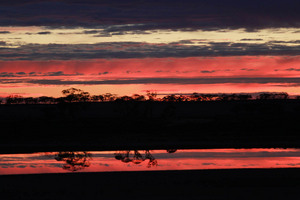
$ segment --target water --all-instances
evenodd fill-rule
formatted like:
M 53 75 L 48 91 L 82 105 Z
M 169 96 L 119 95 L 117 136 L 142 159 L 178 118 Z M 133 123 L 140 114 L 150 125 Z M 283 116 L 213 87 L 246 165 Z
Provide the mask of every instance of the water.
M 181 150 L 171 149 L 169 150 L 144 150 L 112 151 L 70 152 L 48 152 L 25 154 L 0 154 L 0 175 L 17 174 L 30 174 L 53 173 L 96 172 L 136 171 L 165 170 L 198 170 L 221 169 L 261 168 L 300 168 L 300 149 L 197 149 Z

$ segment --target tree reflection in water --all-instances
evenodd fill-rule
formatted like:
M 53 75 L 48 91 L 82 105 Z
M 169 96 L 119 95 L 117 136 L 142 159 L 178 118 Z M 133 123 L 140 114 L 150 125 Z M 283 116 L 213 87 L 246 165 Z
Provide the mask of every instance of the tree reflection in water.
M 54 156 L 57 161 L 63 161 L 67 163 L 63 165 L 63 169 L 68 170 L 73 172 L 84 169 L 85 168 L 90 166 L 91 154 L 87 152 L 60 152 Z
M 144 153 L 142 154 L 137 150 L 127 150 L 125 151 L 119 151 L 115 153 L 115 159 L 119 160 L 125 163 L 130 163 L 139 164 L 146 160 L 148 160 L 147 166 L 148 168 L 155 167 L 158 165 L 158 162 L 150 152 L 150 150 L 144 150 Z M 174 153 L 178 150 L 176 149 L 167 149 L 169 150 L 165 150 L 169 153 Z
M 68 170 L 73 172 L 84 169 L 85 168 L 90 166 L 91 154 L 91 153 L 83 151 L 84 152 L 63 151 L 65 152 L 60 152 L 55 155 L 55 159 L 58 161 L 64 161 L 65 163 L 62 168 L 65 170 Z M 116 159 L 126 163 L 140 164 L 145 161 L 148 160 L 147 166 L 148 168 L 155 167 L 159 164 L 158 163 L 154 156 L 150 153 L 150 150 L 125 150 L 123 151 L 119 151 L 115 153 L 114 154 Z M 168 153 L 174 153 L 178 150 L 174 149 L 170 149 L 166 150 Z

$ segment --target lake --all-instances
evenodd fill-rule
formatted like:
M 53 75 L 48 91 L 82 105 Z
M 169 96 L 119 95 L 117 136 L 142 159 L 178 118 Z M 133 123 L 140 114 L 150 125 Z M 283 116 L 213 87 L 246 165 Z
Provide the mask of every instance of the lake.
M 52 152 L 41 152 L 26 154 L 0 154 L 0 175 L 23 174 L 65 173 L 92 172 L 106 172 L 129 171 L 149 171 L 157 170 L 161 171 L 168 170 L 199 170 L 222 169 L 265 168 L 300 168 L 300 149 L 254 148 L 256 149 L 180 149 L 158 150 L 132 150 L 110 151 L 74 151 Z

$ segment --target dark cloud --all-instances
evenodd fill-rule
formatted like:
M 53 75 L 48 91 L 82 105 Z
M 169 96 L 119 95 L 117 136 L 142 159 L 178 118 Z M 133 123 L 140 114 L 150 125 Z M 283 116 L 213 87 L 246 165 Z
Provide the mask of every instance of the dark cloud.
M 243 68 L 239 70 L 248 71 L 257 71 L 257 69 L 246 68 Z
M 38 0 L 30 0 L 24 1 L 16 0 L 12 2 L 0 1 L 0 26 L 33 26 L 72 27 L 79 27 L 77 26 L 92 27 L 103 25 L 126 24 L 146 24 L 145 27 L 135 27 L 135 30 L 172 29 L 176 30 L 180 29 L 191 30 L 199 29 L 208 30 L 215 30 L 221 28 L 227 28 L 231 29 L 244 28 L 249 31 L 254 31 L 261 28 L 280 27 L 300 27 L 300 15 L 299 8 L 300 2 L 296 0 L 288 0 L 284 1 L 278 0 L 242 0 L 226 0 L 222 1 L 218 0 L 203 1 L 195 0 L 187 0 L 183 1 L 179 0 L 150 1 L 136 0 L 127 1 L 121 0 L 103 0 L 99 1 L 93 0 L 80 0 L 76 1 L 66 0 L 50 0 L 46 1 Z M 132 30 L 134 27 L 126 27 Z
M 192 40 L 181 40 L 177 42 L 168 43 L 171 45 L 177 45 L 188 44 L 192 44 L 196 43 Z
M 202 165 L 217 165 L 214 163 L 202 163 Z
M 111 73 L 106 71 L 102 73 L 98 73 L 98 75 L 103 75 Z
M 27 77 L 38 76 L 74 76 L 83 75 L 82 73 L 70 74 L 66 74 L 62 71 L 59 71 L 55 72 L 48 72 L 44 73 L 30 72 L 31 73 L 19 72 L 14 73 L 12 72 L 0 72 L 0 77 L 24 77 L 29 76 Z M 107 72 L 102 73 L 105 74 L 109 72 Z
M 42 76 L 78 76 L 83 75 L 82 73 L 78 73 L 78 72 L 74 74 L 66 74 L 62 71 L 58 71 L 54 72 L 50 72 L 39 74 Z M 106 72 L 102 73 L 105 74 L 106 74 Z
M 257 78 L 140 78 L 124 79 L 102 80 L 83 81 L 73 80 L 68 80 L 68 81 L 57 79 L 38 79 L 34 80 L 30 79 L 18 79 L 14 80 L 10 79 L 2 79 L 0 80 L 2 84 L 17 83 L 26 83 L 46 85 L 75 85 L 73 84 L 80 85 L 101 85 L 106 84 L 110 85 L 127 84 L 181 84 L 213 84 L 236 83 L 236 84 L 243 83 L 251 83 L 266 84 L 270 83 L 283 84 L 300 84 L 300 78 L 283 78 L 277 77 L 279 78 L 267 77 L 259 77 Z
M 162 44 L 156 44 L 132 42 L 106 42 L 108 43 L 86 44 L 29 44 L 21 46 L 18 48 L 0 48 L 0 60 L 60 60 L 83 59 L 116 58 L 142 58 L 151 57 L 155 58 L 174 57 L 186 57 L 209 56 L 243 56 L 250 55 L 248 56 L 262 55 L 295 56 L 299 55 L 300 45 L 287 46 L 282 44 L 268 43 L 257 44 L 253 43 L 241 43 L 219 42 L 210 42 L 205 45 L 184 45 Z
M 300 44 L 300 40 L 296 40 L 286 41 L 277 41 L 279 40 L 275 41 L 277 40 L 273 40 L 268 42 L 271 44 L 274 43 L 274 44 L 278 43 L 291 44 Z
M 126 73 L 129 74 L 140 73 L 142 71 L 133 71 L 127 70 Z
M 86 34 L 96 34 L 100 32 L 97 30 L 86 30 L 88 31 L 84 31 L 81 33 Z
M 0 77 L 15 77 L 14 73 L 10 72 L 0 72 Z
M 43 35 L 47 35 L 52 33 L 49 31 L 42 31 L 44 32 L 38 32 L 37 34 Z
M 15 167 L 19 168 L 26 168 L 28 166 L 24 165 L 19 165 Z
M 61 76 L 66 75 L 62 72 L 64 71 L 59 71 L 55 72 L 49 72 L 44 75 L 48 76 Z
M 213 73 L 217 71 L 214 70 L 210 70 L 212 71 L 206 70 L 202 70 L 201 73 Z
M 0 34 L 9 34 L 11 32 L 9 31 L 0 31 Z
M 171 72 L 168 70 L 157 70 L 154 72 L 159 73 Z
M 285 69 L 285 71 L 300 71 L 300 69 L 298 68 L 287 68 L 289 69 Z
M 103 33 L 101 32 L 100 34 L 92 36 L 95 37 L 109 37 L 113 36 L 109 33 Z
M 264 39 L 258 39 L 260 38 L 256 39 L 245 38 L 240 40 L 241 41 L 262 41 Z
M 283 84 L 285 85 L 279 84 L 275 84 L 272 86 L 281 87 L 299 87 L 300 85 L 300 83 L 291 83 L 287 84 Z

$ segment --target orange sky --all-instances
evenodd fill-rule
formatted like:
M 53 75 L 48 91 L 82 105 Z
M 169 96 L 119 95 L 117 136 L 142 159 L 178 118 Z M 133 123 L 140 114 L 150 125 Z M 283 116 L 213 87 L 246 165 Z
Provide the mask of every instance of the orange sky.
M 300 94 L 300 57 L 298 53 L 298 40 L 300 32 L 298 28 L 262 29 L 252 32 L 242 29 L 231 30 L 225 29 L 208 31 L 198 30 L 191 31 L 181 30 L 157 29 L 150 32 L 127 32 L 98 37 L 97 34 L 106 32 L 111 26 L 100 28 L 89 28 L 79 27 L 70 29 L 39 26 L 0 27 L 0 96 L 4 97 L 14 93 L 24 96 L 61 96 L 61 91 L 70 87 L 76 87 L 94 94 L 111 93 L 121 95 L 143 94 L 147 90 L 154 90 L 161 93 L 238 93 L 273 92 L 287 92 L 291 94 Z M 113 25 L 114 29 L 121 29 L 128 26 L 121 26 Z

